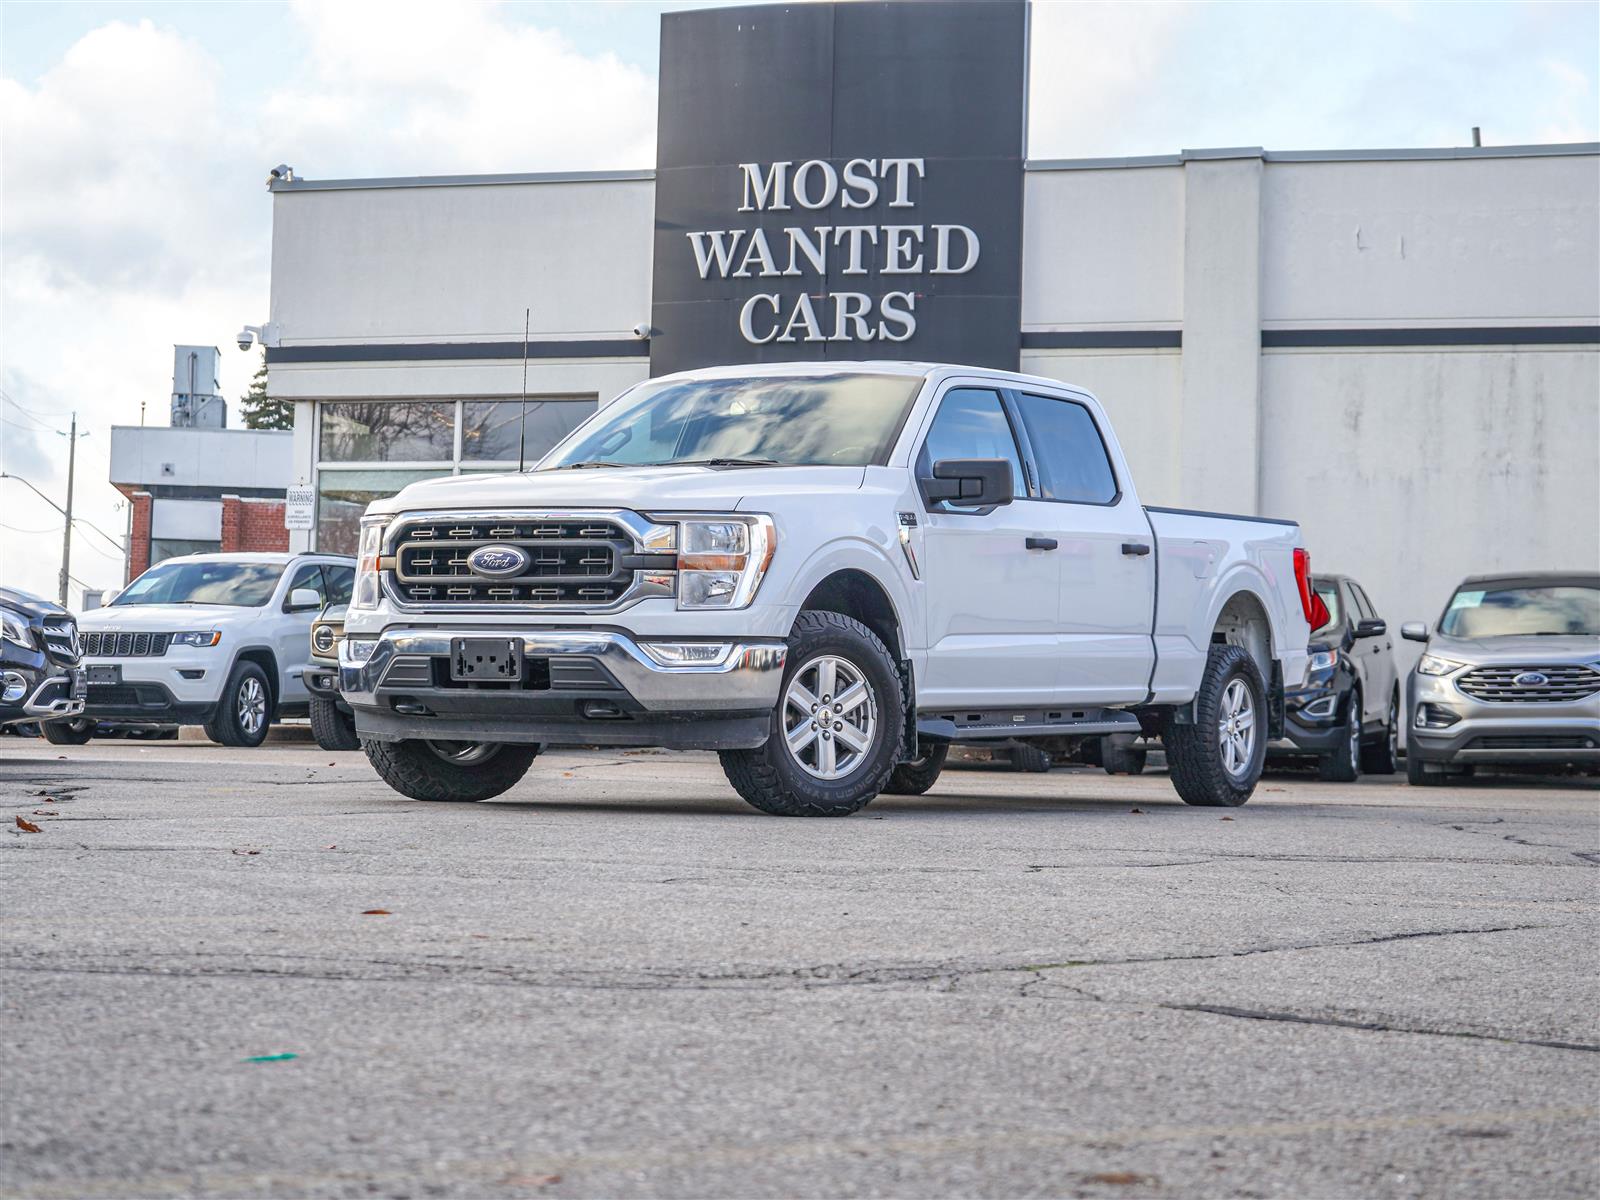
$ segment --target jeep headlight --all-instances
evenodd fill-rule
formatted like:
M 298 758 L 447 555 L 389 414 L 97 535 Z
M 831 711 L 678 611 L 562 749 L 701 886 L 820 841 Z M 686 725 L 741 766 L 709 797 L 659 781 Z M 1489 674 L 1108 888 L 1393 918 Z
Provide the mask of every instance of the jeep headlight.
M 1418 661 L 1417 670 L 1420 674 L 1430 676 L 1438 676 L 1447 675 L 1463 668 L 1466 664 L 1424 653 Z
M 775 525 L 765 514 L 727 515 L 664 517 L 678 524 L 678 608 L 683 609 L 738 609 L 750 604 L 772 559 L 776 541 Z
M 384 537 L 389 521 L 389 517 L 363 518 L 361 526 L 356 573 L 349 607 L 354 610 L 369 610 L 377 608 L 380 596 L 379 575 L 379 563 Z
M 29 628 L 28 621 L 22 614 L 0 607 L 0 637 L 26 649 L 33 649 L 33 640 Z
M 221 631 L 213 629 L 202 631 L 186 631 L 174 633 L 171 640 L 171 645 L 203 648 L 217 646 L 221 640 Z
M 339 627 L 326 623 L 319 623 L 313 627 L 311 635 L 311 645 L 314 655 L 325 658 L 336 657 Z

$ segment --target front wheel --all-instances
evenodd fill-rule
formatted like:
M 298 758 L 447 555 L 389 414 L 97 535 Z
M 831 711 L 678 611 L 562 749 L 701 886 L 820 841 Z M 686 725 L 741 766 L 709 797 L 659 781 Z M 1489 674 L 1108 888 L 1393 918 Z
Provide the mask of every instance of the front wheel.
M 362 743 L 370 762 L 390 787 L 410 798 L 423 801 L 474 802 L 488 799 L 506 792 L 524 777 L 541 748 L 535 744 L 512 744 L 430 740 L 407 740 L 396 742 L 366 741 Z
M 93 736 L 95 723 L 92 719 L 82 718 L 56 721 L 48 721 L 41 724 L 40 729 L 45 739 L 53 745 L 83 745 L 88 743 Z
M 257 747 L 265 741 L 270 727 L 272 704 L 267 678 L 261 667 L 251 662 L 240 662 L 234 669 L 227 682 L 212 718 L 204 724 L 204 731 L 211 740 L 225 746 L 236 747 Z
M 802 611 L 788 640 L 786 671 L 766 744 L 756 749 L 724 750 L 719 755 L 727 779 L 747 802 L 766 813 L 785 816 L 846 816 L 866 805 L 883 789 L 894 767 L 904 716 L 901 684 L 896 664 L 879 638 L 862 623 L 842 614 L 825 611 Z
M 1391 698 L 1386 724 L 1379 741 L 1363 747 L 1361 755 L 1361 768 L 1363 772 L 1376 775 L 1391 775 L 1396 772 L 1398 760 L 1399 712 L 1399 697 L 1397 692 Z
M 1359 778 L 1361 767 L 1361 724 L 1362 700 L 1360 692 L 1352 691 L 1347 701 L 1347 712 L 1345 725 L 1341 729 L 1338 747 L 1328 754 L 1321 756 L 1319 764 L 1319 775 L 1324 781 L 1353 782 Z
M 360 742 L 356 730 L 353 715 L 340 709 L 336 703 L 319 697 L 312 697 L 309 707 L 309 720 L 312 731 L 319 747 L 331 751 L 352 751 L 360 748 Z
M 1265 755 L 1266 689 L 1259 669 L 1249 653 L 1237 645 L 1213 644 L 1192 708 L 1192 722 L 1179 723 L 1174 715 L 1168 715 L 1161 736 L 1173 785 L 1186 804 L 1201 806 L 1240 806 L 1249 799 L 1261 774 Z

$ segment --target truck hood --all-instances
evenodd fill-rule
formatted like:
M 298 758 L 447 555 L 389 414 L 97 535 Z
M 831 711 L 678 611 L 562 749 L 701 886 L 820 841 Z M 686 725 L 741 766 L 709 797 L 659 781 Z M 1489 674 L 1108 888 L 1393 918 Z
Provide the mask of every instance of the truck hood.
M 207 604 L 151 604 L 144 605 L 110 606 L 85 613 L 79 620 L 80 629 L 85 632 L 113 631 L 120 632 L 172 632 L 226 627 L 257 620 L 267 609 Z
M 1600 638 L 1580 635 L 1512 635 L 1497 637 L 1462 639 L 1436 634 L 1428 643 L 1428 652 L 1443 658 L 1479 665 L 1516 664 L 1553 665 L 1565 663 L 1589 663 L 1600 659 Z
M 433 510 L 621 508 L 639 511 L 710 511 L 739 509 L 741 498 L 751 497 L 745 508 L 756 509 L 769 498 L 814 495 L 861 488 L 866 468 L 838 466 L 747 467 L 674 466 L 668 467 L 602 468 L 494 474 L 475 473 L 423 481 L 409 485 L 393 497 L 372 502 L 367 512 L 374 515 Z
M 38 596 L 16 589 L 0 587 L 0 606 L 29 618 L 42 618 L 69 615 L 66 609 L 55 603 Z

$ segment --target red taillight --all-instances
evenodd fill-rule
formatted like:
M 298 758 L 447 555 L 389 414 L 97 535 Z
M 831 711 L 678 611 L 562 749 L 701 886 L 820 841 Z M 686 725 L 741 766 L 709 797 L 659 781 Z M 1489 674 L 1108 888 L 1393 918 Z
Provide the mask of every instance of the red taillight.
M 1297 548 L 1293 551 L 1295 576 L 1304 614 L 1311 629 L 1316 630 L 1329 623 L 1330 615 L 1323 600 L 1313 589 L 1311 585 L 1309 551 L 1303 548 Z

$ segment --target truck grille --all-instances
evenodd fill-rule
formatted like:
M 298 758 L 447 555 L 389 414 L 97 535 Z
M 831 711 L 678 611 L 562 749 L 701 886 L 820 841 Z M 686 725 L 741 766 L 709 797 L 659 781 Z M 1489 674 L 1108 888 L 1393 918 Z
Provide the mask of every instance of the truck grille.
M 46 655 L 51 661 L 68 666 L 76 664 L 79 658 L 76 623 L 70 618 L 47 618 L 41 626 Z
M 402 526 L 396 536 L 395 569 L 388 573 L 398 596 L 406 602 L 432 606 L 515 604 L 603 606 L 618 600 L 633 583 L 633 567 L 623 561 L 634 549 L 630 534 L 620 526 L 606 520 L 427 520 Z M 518 547 L 530 557 L 522 572 L 506 578 L 486 578 L 472 572 L 467 559 L 477 548 L 492 544 Z
M 1462 676 L 1458 682 L 1459 689 L 1468 696 L 1481 701 L 1513 703 L 1548 703 L 1580 700 L 1600 691 L 1600 673 L 1583 665 L 1557 665 L 1553 666 L 1487 666 L 1475 668 Z
M 168 633 L 124 633 L 105 631 L 82 634 L 83 655 L 87 657 L 154 657 L 163 656 L 167 653 L 172 635 Z

